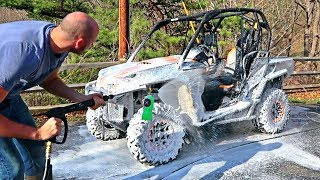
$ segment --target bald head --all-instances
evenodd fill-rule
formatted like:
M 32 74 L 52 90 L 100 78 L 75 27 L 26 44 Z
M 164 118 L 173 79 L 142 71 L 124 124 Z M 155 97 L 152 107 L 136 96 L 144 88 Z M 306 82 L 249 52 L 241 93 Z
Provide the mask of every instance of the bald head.
M 94 19 L 86 14 L 82 12 L 75 12 L 68 14 L 62 21 L 60 25 L 62 30 L 68 38 L 73 39 L 81 36 L 87 39 L 93 38 L 91 37 L 95 35 L 94 32 L 95 32 L 99 29 L 98 25 Z
M 91 17 L 85 13 L 81 12 L 73 12 L 64 17 L 62 21 L 59 25 L 58 27 L 59 31 L 59 33 L 63 38 L 64 40 L 68 41 L 73 42 L 74 47 L 71 47 L 70 50 L 71 52 L 80 53 L 89 48 L 91 44 L 95 41 L 98 35 L 99 31 L 99 27 L 96 21 Z

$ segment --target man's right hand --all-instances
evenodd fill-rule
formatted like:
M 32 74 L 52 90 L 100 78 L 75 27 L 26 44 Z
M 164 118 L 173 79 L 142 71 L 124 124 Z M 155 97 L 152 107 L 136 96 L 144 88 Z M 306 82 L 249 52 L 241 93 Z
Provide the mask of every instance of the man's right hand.
M 36 139 L 41 140 L 46 140 L 58 135 L 61 133 L 62 124 L 62 120 L 61 119 L 52 117 L 45 122 L 38 128 L 37 129 Z

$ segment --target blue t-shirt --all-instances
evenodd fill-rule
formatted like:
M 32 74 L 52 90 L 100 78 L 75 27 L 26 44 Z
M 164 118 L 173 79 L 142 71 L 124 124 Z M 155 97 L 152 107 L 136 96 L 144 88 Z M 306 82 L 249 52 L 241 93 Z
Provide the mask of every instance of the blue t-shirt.
M 68 53 L 54 54 L 50 46 L 50 32 L 55 26 L 54 24 L 41 21 L 20 21 L 14 22 L 0 24 L 0 86 L 9 92 L 7 99 L 18 94 L 22 91 L 34 86 L 38 85 L 42 82 L 54 71 L 60 67 Z

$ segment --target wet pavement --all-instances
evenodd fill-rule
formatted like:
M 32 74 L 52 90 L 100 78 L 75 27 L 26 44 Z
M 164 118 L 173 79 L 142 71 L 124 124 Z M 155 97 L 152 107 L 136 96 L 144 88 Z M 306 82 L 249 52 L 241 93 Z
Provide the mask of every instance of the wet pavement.
M 303 107 L 291 105 L 291 117 L 287 126 L 282 133 L 276 134 L 264 134 L 256 131 L 251 122 L 240 122 L 231 124 L 215 126 L 209 125 L 201 128 L 196 131 L 190 143 L 185 145 L 176 160 L 164 165 L 156 167 L 147 166 L 139 163 L 131 155 L 126 145 L 126 139 L 122 139 L 106 142 L 101 141 L 96 139 L 90 135 L 85 125 L 73 126 L 70 129 L 68 138 L 66 144 L 60 145 L 54 145 L 52 159 L 54 179 L 270 179 L 274 180 L 281 179 L 320 179 L 320 129 L 320 110 L 318 105 Z

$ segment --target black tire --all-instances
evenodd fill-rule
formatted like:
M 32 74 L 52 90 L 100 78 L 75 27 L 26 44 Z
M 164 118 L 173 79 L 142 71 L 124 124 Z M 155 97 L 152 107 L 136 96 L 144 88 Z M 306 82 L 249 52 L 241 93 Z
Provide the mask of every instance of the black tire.
M 261 101 L 256 108 L 255 113 L 256 111 L 257 120 L 253 121 L 256 128 L 262 132 L 268 133 L 272 133 L 272 134 L 281 132 L 283 130 L 287 123 L 289 119 L 290 113 L 290 108 L 287 96 L 283 90 L 274 88 L 270 88 L 272 89 L 268 89 L 263 93 Z
M 172 107 L 165 104 L 155 104 L 153 111 L 153 119 L 149 121 L 142 120 L 142 108 L 138 111 L 130 121 L 129 126 L 127 130 L 127 144 L 130 151 L 134 156 L 134 158 L 142 163 L 150 165 L 158 165 L 166 163 L 176 158 L 182 147 L 184 142 L 184 138 L 185 134 L 183 126 L 181 124 L 182 120 L 181 117 Z
M 102 114 L 100 111 L 103 109 L 99 108 L 97 110 L 93 110 L 89 109 L 88 110 L 86 114 L 86 124 L 89 131 L 92 135 L 98 139 L 105 141 L 111 140 L 118 139 L 125 137 L 124 132 L 120 131 L 116 129 L 106 122 L 102 120 Z

